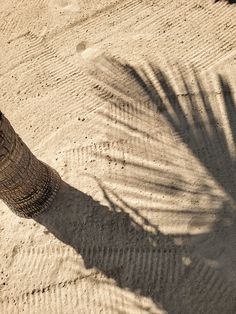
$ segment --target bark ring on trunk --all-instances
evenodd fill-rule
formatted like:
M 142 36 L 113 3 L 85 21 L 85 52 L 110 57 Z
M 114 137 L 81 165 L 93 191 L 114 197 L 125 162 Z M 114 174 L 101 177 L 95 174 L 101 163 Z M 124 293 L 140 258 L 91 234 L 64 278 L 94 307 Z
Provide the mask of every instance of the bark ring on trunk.
M 15 132 L 9 121 L 7 119 L 0 111 L 0 197 L 13 212 L 22 217 L 31 218 L 50 208 L 51 205 L 60 187 L 61 179 L 58 173 L 53 169 L 44 163 L 38 160 Z

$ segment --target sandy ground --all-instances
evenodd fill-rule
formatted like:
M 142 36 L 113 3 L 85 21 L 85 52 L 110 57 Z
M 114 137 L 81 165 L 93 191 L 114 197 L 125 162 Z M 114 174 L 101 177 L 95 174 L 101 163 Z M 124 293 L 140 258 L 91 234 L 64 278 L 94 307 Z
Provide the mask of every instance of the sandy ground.
M 0 272 L 0 313 L 136 313 L 190 313 L 236 313 L 236 222 L 235 209 L 236 113 L 235 109 L 236 57 L 236 5 L 224 1 L 172 0 L 100 0 L 96 2 L 89 0 L 2 0 L 0 10 L 0 57 L 1 109 L 36 156 L 57 169 L 65 182 L 51 210 L 34 220 L 25 220 L 14 215 L 4 204 L 0 203 Z

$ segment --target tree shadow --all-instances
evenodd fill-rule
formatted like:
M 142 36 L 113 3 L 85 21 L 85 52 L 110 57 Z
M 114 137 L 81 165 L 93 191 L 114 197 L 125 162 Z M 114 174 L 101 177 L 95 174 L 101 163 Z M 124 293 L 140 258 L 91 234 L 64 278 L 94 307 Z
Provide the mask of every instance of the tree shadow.
M 106 100 L 111 91 L 118 91 L 119 96 L 109 98 L 113 106 L 120 106 L 120 102 L 125 103 L 127 98 L 142 102 L 145 108 L 147 99 L 152 106 L 154 111 L 161 115 L 169 126 L 200 162 L 229 196 L 228 200 L 223 198 L 218 208 L 213 208 L 216 218 L 210 232 L 193 236 L 188 234 L 176 235 L 167 235 L 160 231 L 158 227 L 147 220 L 136 208 L 129 205 L 119 196 L 104 186 L 102 181 L 97 180 L 99 188 L 102 192 L 107 205 L 102 205 L 91 197 L 63 182 L 52 209 L 34 219 L 43 225 L 60 240 L 74 248 L 83 258 L 86 268 L 96 268 L 108 277 L 113 279 L 119 287 L 128 289 L 136 294 L 150 298 L 155 303 L 169 313 L 173 314 L 180 313 L 236 313 L 235 281 L 227 279 L 222 270 L 228 261 L 227 256 L 235 263 L 234 255 L 236 239 L 235 232 L 236 228 L 235 209 L 232 205 L 235 201 L 235 182 L 233 173 L 235 169 L 235 160 L 225 134 L 214 112 L 214 105 L 209 100 L 200 79 L 195 74 L 195 79 L 204 109 L 204 117 L 196 103 L 196 99 L 184 77 L 181 78 L 188 100 L 188 112 L 185 111 L 174 88 L 165 73 L 152 64 L 148 64 L 155 79 L 151 79 L 145 71 L 138 71 L 132 66 L 113 60 L 106 60 L 116 80 L 106 77 L 106 73 L 102 73 L 102 81 L 106 83 L 108 94 L 104 93 L 104 88 L 96 87 L 98 94 Z M 223 78 L 219 77 L 225 111 L 232 135 L 232 145 L 235 146 L 236 132 L 236 118 L 235 105 L 230 87 Z M 115 75 L 122 72 L 130 83 L 123 85 Z M 141 219 L 142 224 L 137 223 L 133 216 L 127 213 L 127 207 Z M 203 187 L 201 192 L 209 193 Z M 160 89 L 165 96 L 165 100 L 160 93 Z M 142 135 L 143 130 L 135 130 Z M 170 187 L 166 185 L 165 190 L 169 191 Z M 192 223 L 200 224 L 193 219 Z
M 175 244 L 175 237 L 165 235 L 157 230 L 155 233 L 146 231 L 140 226 L 124 211 L 110 200 L 108 196 L 104 190 L 104 195 L 111 206 L 103 206 L 87 195 L 75 189 L 64 182 L 53 208 L 36 219 L 60 240 L 74 248 L 83 258 L 86 268 L 96 268 L 110 278 L 114 279 L 119 287 L 126 288 L 138 294 L 152 299 L 157 305 L 161 305 L 169 313 L 235 313 L 234 287 L 227 283 L 217 270 L 207 264 L 187 246 Z
M 236 0 L 225 0 L 225 2 L 227 2 L 229 4 L 236 4 Z M 215 3 L 219 2 L 221 0 L 215 0 Z

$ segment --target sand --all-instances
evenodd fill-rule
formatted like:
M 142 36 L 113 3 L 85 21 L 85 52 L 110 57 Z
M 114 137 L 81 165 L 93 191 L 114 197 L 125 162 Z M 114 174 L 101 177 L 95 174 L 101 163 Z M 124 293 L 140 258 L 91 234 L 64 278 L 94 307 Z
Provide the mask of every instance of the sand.
M 19 218 L 0 202 L 0 313 L 136 313 L 192 313 L 236 313 L 236 267 L 235 164 L 236 114 L 235 110 L 236 62 L 236 6 L 227 1 L 165 0 L 76 1 L 66 0 L 2 0 L 0 9 L 1 49 L 0 61 L 1 109 L 36 156 L 57 170 L 65 181 L 52 208 L 34 220 Z

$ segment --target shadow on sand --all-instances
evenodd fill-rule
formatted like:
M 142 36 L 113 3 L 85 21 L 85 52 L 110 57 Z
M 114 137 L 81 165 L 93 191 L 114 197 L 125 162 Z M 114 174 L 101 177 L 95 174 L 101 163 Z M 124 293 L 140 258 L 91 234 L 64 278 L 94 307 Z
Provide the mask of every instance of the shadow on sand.
M 225 2 L 227 2 L 229 4 L 236 4 L 236 0 L 225 0 Z M 220 0 L 215 0 L 215 3 L 220 2 Z
M 179 236 L 164 234 L 153 225 L 154 231 L 149 231 L 143 226 L 151 224 L 143 217 L 143 225 L 139 225 L 123 208 L 129 206 L 130 211 L 138 213 L 137 208 L 132 208 L 118 195 L 113 196 L 99 181 L 99 186 L 108 205 L 102 205 L 87 195 L 64 182 L 58 195 L 53 208 L 35 219 L 43 225 L 60 240 L 74 248 L 82 257 L 87 268 L 96 268 L 108 277 L 114 279 L 119 287 L 126 288 L 135 293 L 147 297 L 170 314 L 211 313 L 227 314 L 236 312 L 236 306 L 235 281 L 227 278 L 221 271 L 224 267 L 225 258 L 232 259 L 232 264 L 236 263 L 235 254 L 236 232 L 235 209 L 233 205 L 236 197 L 235 190 L 235 160 L 233 152 L 236 144 L 236 116 L 235 105 L 231 89 L 226 80 L 219 76 L 219 83 L 222 95 L 222 101 L 232 137 L 232 147 L 229 147 L 227 137 L 214 112 L 216 105 L 211 103 L 199 79 L 195 76 L 198 93 L 203 105 L 204 119 L 195 102 L 195 97 L 183 75 L 181 79 L 188 99 L 189 110 L 187 115 L 180 101 L 177 93 L 165 74 L 153 64 L 148 64 L 154 76 L 156 85 L 143 70 L 142 76 L 139 71 L 129 65 L 112 60 L 108 60 L 110 66 L 116 71 L 126 73 L 129 82 L 127 92 L 129 97 L 135 96 L 137 86 L 146 99 L 148 98 L 155 112 L 161 115 L 172 130 L 179 135 L 180 139 L 207 170 L 218 184 L 229 196 L 228 200 L 222 199 L 220 208 L 211 208 L 216 217 L 214 224 L 208 233 L 194 236 L 183 234 L 180 242 L 176 241 Z M 112 87 L 127 96 L 124 88 L 116 81 Z M 113 105 L 118 106 L 117 101 L 112 98 Z M 165 101 L 160 94 L 160 89 L 165 96 Z M 108 78 L 107 85 L 112 83 Z M 136 86 L 133 92 L 131 86 Z M 204 186 L 200 192 L 204 193 Z

